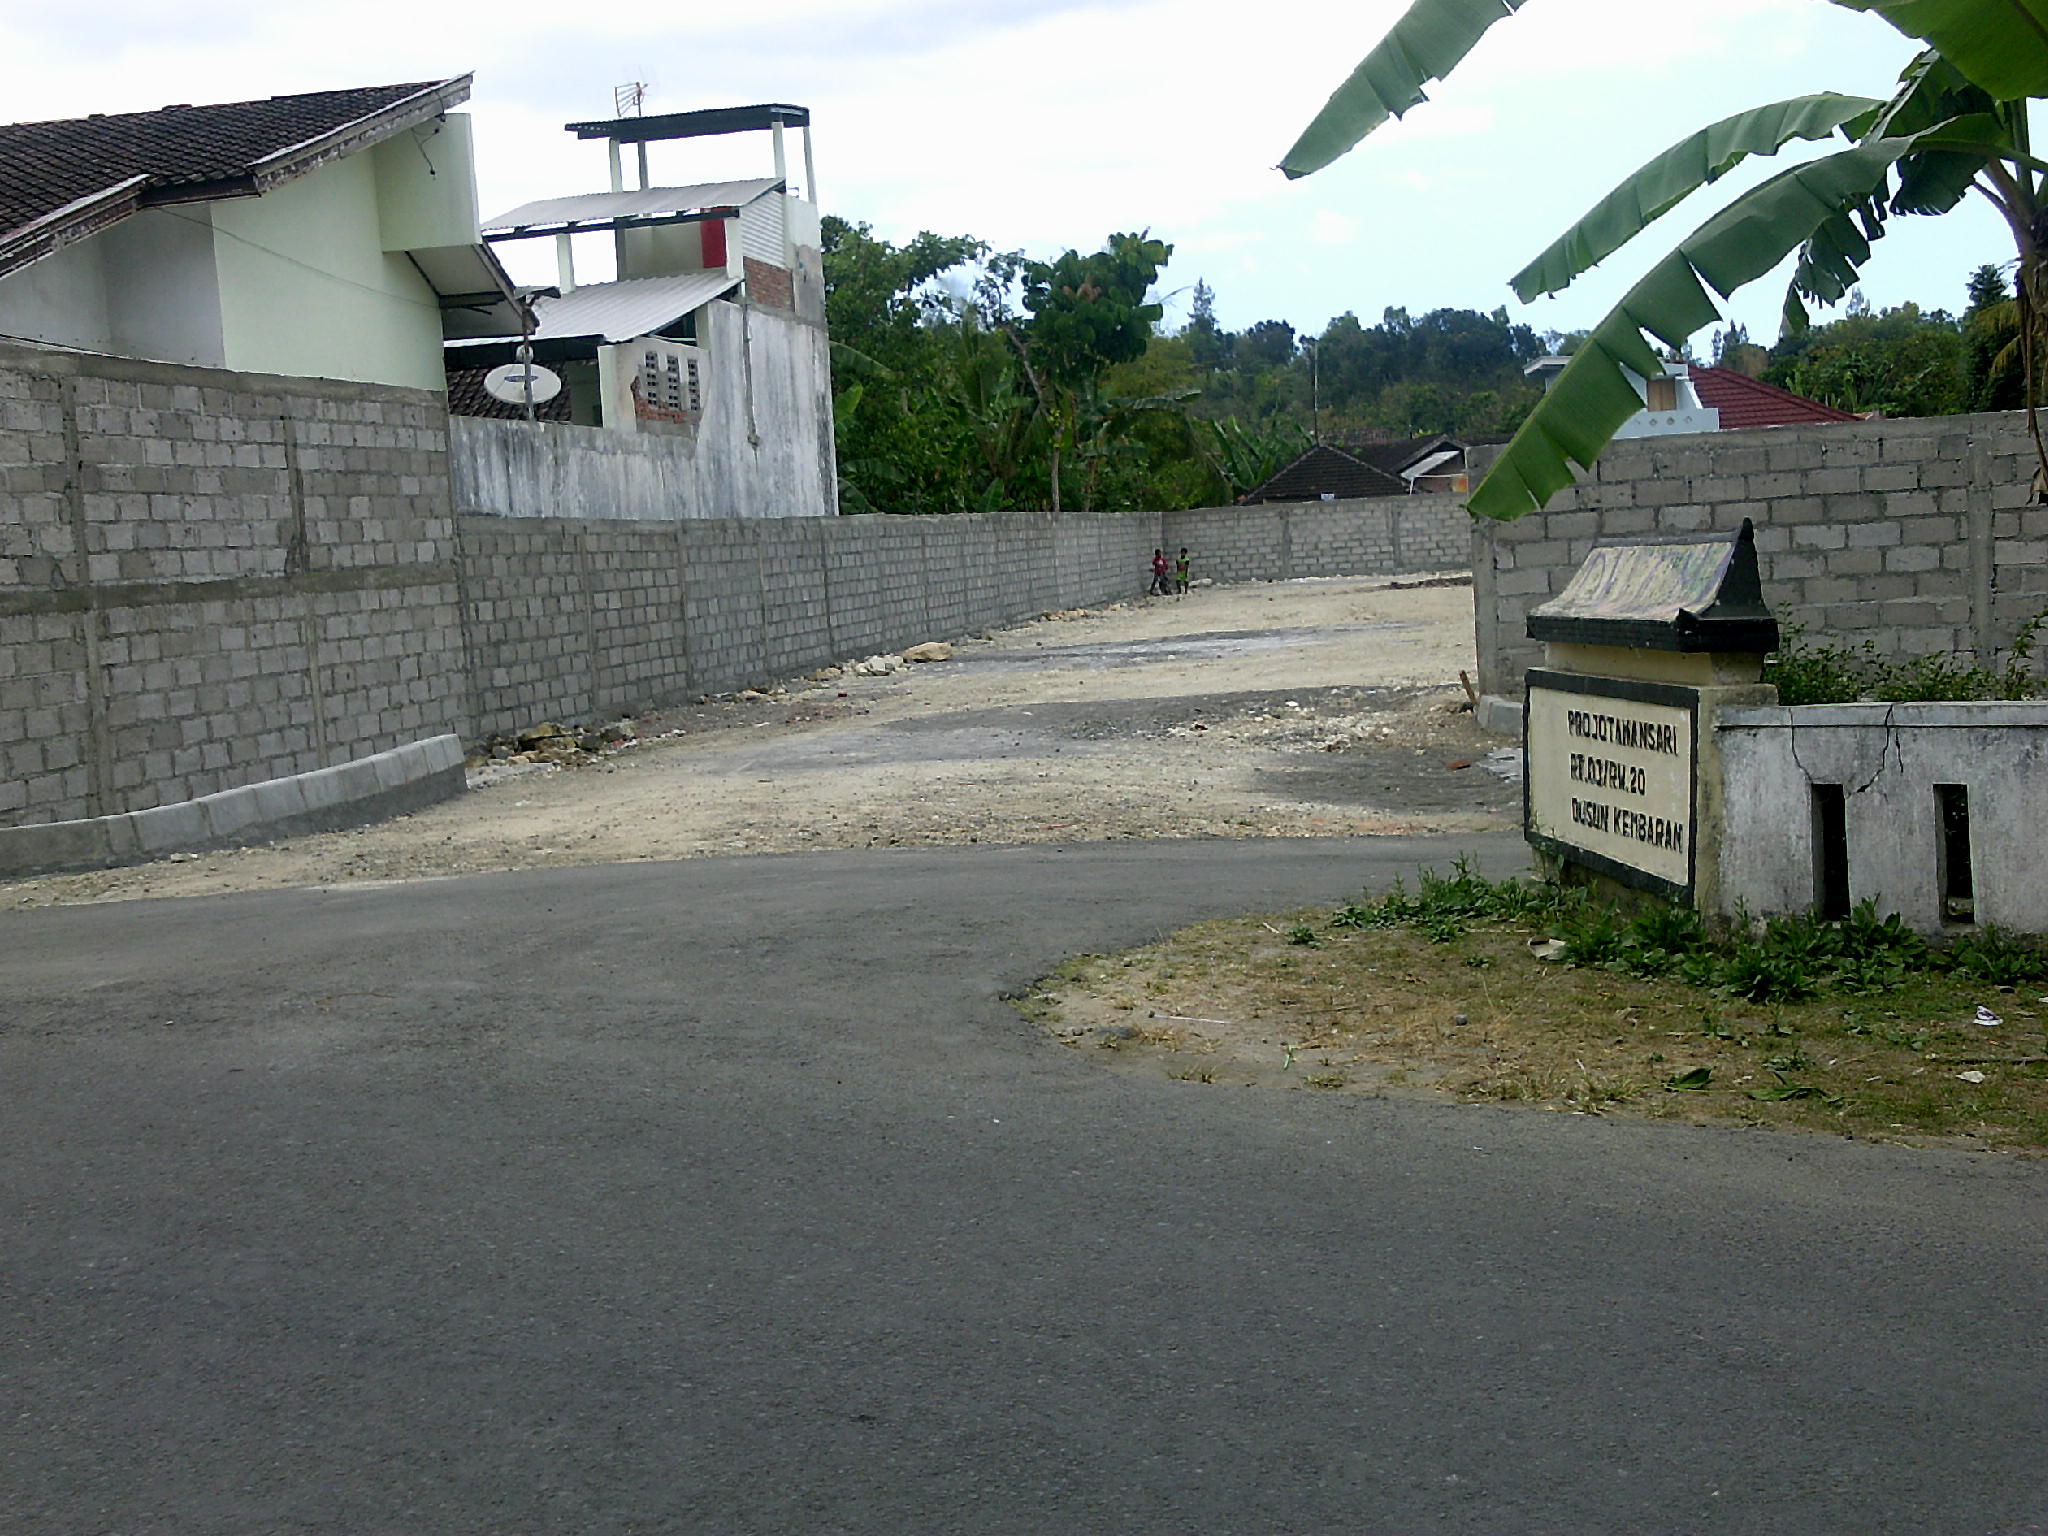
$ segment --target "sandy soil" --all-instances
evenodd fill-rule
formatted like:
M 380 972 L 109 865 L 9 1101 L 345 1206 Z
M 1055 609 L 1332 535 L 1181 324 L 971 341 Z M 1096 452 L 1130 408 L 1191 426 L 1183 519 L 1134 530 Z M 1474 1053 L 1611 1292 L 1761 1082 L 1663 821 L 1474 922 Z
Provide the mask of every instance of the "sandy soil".
M 0 904 L 23 906 L 350 882 L 406 880 L 514 868 L 897 844 L 1070 842 L 1114 838 L 1456 832 L 1510 825 L 1520 792 L 1485 762 L 1502 743 L 1476 730 L 1457 674 L 1473 667 L 1471 587 L 1346 579 L 1199 589 L 1187 596 L 1053 616 L 956 645 L 955 658 L 872 679 L 842 672 L 642 718 L 634 744 L 581 768 L 488 769 L 472 775 L 473 791 L 441 807 L 376 826 L 102 872 L 47 877 L 0 886 Z

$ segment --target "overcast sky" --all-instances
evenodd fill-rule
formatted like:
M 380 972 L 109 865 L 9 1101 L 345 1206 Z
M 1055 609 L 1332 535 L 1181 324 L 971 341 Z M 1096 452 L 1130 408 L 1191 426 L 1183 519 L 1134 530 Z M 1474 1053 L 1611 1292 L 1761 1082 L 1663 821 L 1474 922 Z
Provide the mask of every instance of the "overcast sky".
M 1272 167 L 1319 105 L 1403 7 L 1399 0 L 1092 0 L 751 0 L 742 6 L 622 6 L 381 0 L 279 6 L 272 0 L 63 0 L 8 7 L 0 31 L 10 81 L 0 111 L 18 121 L 473 73 L 482 211 L 606 185 L 603 150 L 562 133 L 565 121 L 608 116 L 615 84 L 647 81 L 649 112 L 778 100 L 812 108 L 823 207 L 898 241 L 924 228 L 1049 255 L 1144 227 L 1177 248 L 1161 287 L 1175 323 L 1197 278 L 1209 281 L 1227 327 L 1276 317 L 1313 331 L 1345 309 L 1372 323 L 1389 306 L 1507 308 L 1539 329 L 1588 326 L 1669 244 L 1713 211 L 1711 188 L 1562 298 L 1519 306 L 1505 279 L 1629 170 L 1693 128 L 1760 102 L 1822 89 L 1886 96 L 1913 49 L 1884 23 L 1816 0 L 1536 0 L 1496 28 L 1431 102 L 1318 175 L 1289 184 Z M 1960 309 L 1969 268 L 2012 256 L 1998 220 L 1977 200 L 1963 216 L 1896 222 L 1869 269 L 1868 298 Z M 768 171 L 765 135 L 656 147 L 656 182 L 680 183 Z M 1766 280 L 1739 296 L 1735 313 L 1760 341 L 1774 336 L 1783 283 Z

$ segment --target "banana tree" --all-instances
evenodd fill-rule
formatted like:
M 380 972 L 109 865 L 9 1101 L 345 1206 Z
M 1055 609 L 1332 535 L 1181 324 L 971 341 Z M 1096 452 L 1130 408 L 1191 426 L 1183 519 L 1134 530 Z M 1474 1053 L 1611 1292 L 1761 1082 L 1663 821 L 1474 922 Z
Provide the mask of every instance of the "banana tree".
M 1798 253 L 1784 308 L 1788 327 L 1805 327 L 1808 301 L 1835 303 L 1851 288 L 1890 216 L 1944 214 L 1975 190 L 1999 210 L 2015 243 L 2029 422 L 2041 464 L 2036 491 L 2048 498 L 2048 453 L 2036 412 L 2035 364 L 2048 311 L 2048 166 L 2030 153 L 2027 102 L 2048 93 L 2048 0 L 1830 0 L 1844 8 L 1874 13 L 1923 45 L 1889 101 L 1824 93 L 1774 103 L 1713 123 L 1651 159 L 1519 272 L 1511 283 L 1523 301 L 1560 290 L 1682 201 L 1752 156 L 1773 154 L 1791 142 L 1843 139 L 1848 145 L 1794 166 L 1733 199 L 1653 267 L 1591 332 L 1470 498 L 1472 512 L 1505 521 L 1539 508 L 1590 463 L 1642 401 L 1629 377 L 1662 373 L 1654 340 L 1674 349 L 1722 316 L 1716 303 Z M 1341 156 L 1376 128 L 1427 100 L 1423 87 L 1448 75 L 1492 26 L 1516 14 L 1529 0 L 1417 0 L 1331 97 L 1280 164 L 1290 178 L 1310 174 Z

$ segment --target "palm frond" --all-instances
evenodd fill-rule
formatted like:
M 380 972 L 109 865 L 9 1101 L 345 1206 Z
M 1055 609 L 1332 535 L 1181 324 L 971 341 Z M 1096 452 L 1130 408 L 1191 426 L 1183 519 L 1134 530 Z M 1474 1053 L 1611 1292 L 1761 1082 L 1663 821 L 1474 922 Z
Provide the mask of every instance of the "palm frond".
M 1309 175 L 1339 158 L 1390 117 L 1398 118 L 1427 99 L 1423 87 L 1448 75 L 1494 24 L 1517 12 L 1528 0 L 1417 0 L 1335 91 L 1282 160 L 1279 168 L 1291 179 Z

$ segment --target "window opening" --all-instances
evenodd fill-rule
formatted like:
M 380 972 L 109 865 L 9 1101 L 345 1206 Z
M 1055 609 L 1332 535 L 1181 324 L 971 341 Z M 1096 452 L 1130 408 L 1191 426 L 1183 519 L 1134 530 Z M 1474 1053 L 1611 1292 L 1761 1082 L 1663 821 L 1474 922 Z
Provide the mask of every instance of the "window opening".
M 1957 784 L 1936 784 L 1935 789 L 1938 830 L 1938 876 L 1942 920 L 1954 923 L 1973 923 L 1975 915 L 1967 786 Z
M 1812 787 L 1816 901 L 1819 917 L 1833 919 L 1846 917 L 1850 912 L 1845 787 L 1838 784 L 1817 784 Z

